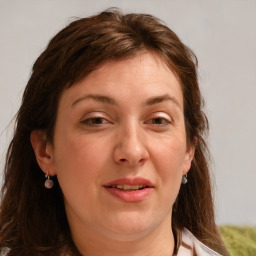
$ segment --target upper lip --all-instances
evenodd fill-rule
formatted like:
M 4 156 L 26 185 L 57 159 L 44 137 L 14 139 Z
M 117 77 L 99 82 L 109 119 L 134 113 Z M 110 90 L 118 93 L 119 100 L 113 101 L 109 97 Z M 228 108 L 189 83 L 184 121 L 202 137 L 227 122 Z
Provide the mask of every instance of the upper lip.
M 144 178 L 140 177 L 137 177 L 133 178 L 123 178 L 114 180 L 107 183 L 103 184 L 104 187 L 110 187 L 116 185 L 125 185 L 123 184 L 132 185 L 143 185 L 147 187 L 154 187 L 152 183 L 148 180 Z

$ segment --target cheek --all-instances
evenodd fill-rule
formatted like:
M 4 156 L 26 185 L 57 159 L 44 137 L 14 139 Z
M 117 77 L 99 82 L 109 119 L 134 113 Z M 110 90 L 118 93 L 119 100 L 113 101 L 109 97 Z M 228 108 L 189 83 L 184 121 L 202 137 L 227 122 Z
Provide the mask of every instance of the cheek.
M 186 153 L 186 143 L 184 139 L 183 138 L 173 137 L 170 136 L 169 138 L 164 138 L 161 142 L 160 144 L 158 141 L 157 145 L 155 142 L 151 147 L 154 152 L 155 153 L 151 154 L 155 156 L 155 160 L 159 159 L 159 164 L 168 167 L 175 172 L 179 170 L 179 169 L 183 167 Z
M 184 140 L 170 139 L 170 137 L 168 141 L 167 138 L 164 143 L 158 144 L 158 146 L 154 148 L 154 153 L 151 154 L 154 155 L 153 163 L 155 163 L 155 167 L 158 172 L 161 179 L 162 187 L 166 190 L 176 193 L 179 189 L 181 181 L 182 174 L 184 169 L 186 146 Z
M 75 136 L 73 131 L 70 136 L 60 136 L 56 137 L 56 146 L 54 158 L 55 160 L 55 166 L 57 174 L 58 179 L 64 194 L 65 194 L 65 191 L 73 191 L 73 193 L 82 194 L 90 189 L 90 193 L 93 193 L 93 185 L 98 181 L 97 177 L 99 177 L 101 173 L 103 162 L 104 156 L 104 152 L 101 152 L 101 145 L 98 143 L 94 143 L 89 139 L 79 135 Z

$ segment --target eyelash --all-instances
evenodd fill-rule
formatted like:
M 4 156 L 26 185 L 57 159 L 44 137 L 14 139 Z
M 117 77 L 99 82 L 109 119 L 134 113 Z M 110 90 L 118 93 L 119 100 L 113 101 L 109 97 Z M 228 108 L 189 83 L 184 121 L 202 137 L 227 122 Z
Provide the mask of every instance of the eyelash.
M 86 119 L 81 122 L 82 123 L 90 127 L 100 127 L 103 125 L 111 123 L 103 117 L 91 117 Z M 154 117 L 145 122 L 145 124 L 149 124 L 155 127 L 160 127 L 168 125 L 172 123 L 172 122 L 167 119 L 163 117 Z M 160 120 L 160 124 L 159 122 Z
M 92 117 L 88 118 L 82 121 L 82 123 L 88 126 L 97 127 L 101 126 L 102 125 L 104 124 L 102 123 L 103 122 L 99 123 L 97 121 L 101 120 L 101 121 L 103 120 L 107 122 L 108 123 L 109 123 L 105 118 L 99 117 Z M 96 122 L 95 124 L 94 121 L 96 121 Z
M 148 121 L 145 123 L 149 123 L 151 121 L 157 121 L 155 120 L 161 121 L 160 125 L 159 123 L 151 123 L 152 125 L 157 126 L 163 126 L 171 124 L 171 121 L 170 121 L 163 117 L 156 117 L 152 118 Z M 165 123 L 162 123 L 163 122 Z

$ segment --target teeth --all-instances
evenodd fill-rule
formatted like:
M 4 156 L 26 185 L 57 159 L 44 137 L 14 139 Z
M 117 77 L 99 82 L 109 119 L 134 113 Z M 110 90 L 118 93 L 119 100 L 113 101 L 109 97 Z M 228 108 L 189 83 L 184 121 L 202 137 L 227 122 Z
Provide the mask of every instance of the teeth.
M 124 184 L 122 189 L 127 190 L 135 189 L 135 186 L 129 185 Z M 138 189 L 137 187 L 136 189 Z
M 136 190 L 141 189 L 147 187 L 144 185 L 139 184 L 137 185 L 133 185 L 123 184 L 120 184 L 111 186 L 112 188 L 116 188 L 124 190 Z

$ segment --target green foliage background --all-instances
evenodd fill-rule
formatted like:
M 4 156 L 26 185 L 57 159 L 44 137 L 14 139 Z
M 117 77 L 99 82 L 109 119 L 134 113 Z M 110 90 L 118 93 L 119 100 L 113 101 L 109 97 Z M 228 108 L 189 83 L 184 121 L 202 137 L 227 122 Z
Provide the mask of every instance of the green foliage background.
M 251 227 L 225 226 L 221 226 L 220 229 L 224 242 L 226 245 L 229 251 L 231 256 L 256 256 L 256 227 Z

